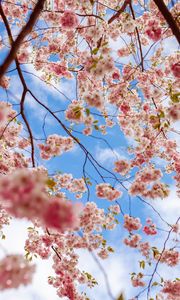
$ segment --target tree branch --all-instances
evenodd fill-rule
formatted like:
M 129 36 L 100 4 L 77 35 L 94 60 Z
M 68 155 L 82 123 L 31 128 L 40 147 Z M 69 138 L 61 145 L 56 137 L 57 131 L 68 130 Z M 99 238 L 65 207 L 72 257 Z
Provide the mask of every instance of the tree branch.
M 129 3 L 130 5 L 131 0 L 125 0 L 124 4 L 123 4 L 119 10 L 118 10 L 116 14 L 115 14 L 108 20 L 108 24 L 112 23 L 113 21 L 119 17 L 122 12 L 124 12 L 124 11 L 126 8 Z
M 163 1 L 164 0 L 153 0 L 157 6 L 159 10 L 165 19 L 172 31 L 176 38 L 179 43 L 180 43 L 180 31 L 178 25 L 174 19 L 170 12 Z
M 21 71 L 20 66 L 15 53 L 15 57 L 14 57 L 16 65 L 16 68 L 22 84 L 23 86 L 23 91 L 20 103 L 20 113 L 26 125 L 29 135 L 31 143 L 31 153 L 32 167 L 35 167 L 34 150 L 34 144 L 32 131 L 24 112 L 24 104 L 27 91 L 28 91 L 27 86 Z M 8 36 L 10 41 L 11 41 L 12 43 L 13 39 L 10 27 L 7 19 L 5 15 L 0 2 L 0 13 L 3 19 Z M 1 77 L 1 72 L 0 74 L 0 79 Z
M 0 67 L 0 80 L 1 80 L 6 71 L 13 61 L 15 59 L 17 52 L 19 49 L 21 45 L 21 44 L 25 38 L 32 30 L 43 8 L 43 6 L 46 0 L 39 0 L 36 5 L 28 21 L 24 27 L 23 27 L 16 40 L 15 41 L 11 40 L 10 41 L 11 45 L 11 49 L 9 53 L 5 59 L 3 63 Z M 0 14 L 6 26 L 7 20 L 3 11 L 1 1 L 0 4 Z

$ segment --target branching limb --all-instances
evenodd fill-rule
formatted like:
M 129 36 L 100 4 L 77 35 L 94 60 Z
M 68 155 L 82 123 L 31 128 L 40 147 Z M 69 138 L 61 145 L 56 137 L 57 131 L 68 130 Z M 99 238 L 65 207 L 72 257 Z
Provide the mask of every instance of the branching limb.
M 172 31 L 176 38 L 179 43 L 180 43 L 180 31 L 178 25 L 174 19 L 170 12 L 166 6 L 163 0 L 154 0 L 154 1 L 158 8 L 161 13 L 165 19 Z
M 16 40 L 14 42 L 12 38 L 10 40 L 11 45 L 11 49 L 9 53 L 5 59 L 3 63 L 0 67 L 0 80 L 1 80 L 6 71 L 13 61 L 15 59 L 17 52 L 26 36 L 31 32 L 43 8 L 44 4 L 46 0 L 39 0 L 36 5 L 28 21 L 24 27 L 23 27 Z M 6 27 L 7 27 L 7 20 L 3 10 L 1 2 L 0 3 L 0 14 Z

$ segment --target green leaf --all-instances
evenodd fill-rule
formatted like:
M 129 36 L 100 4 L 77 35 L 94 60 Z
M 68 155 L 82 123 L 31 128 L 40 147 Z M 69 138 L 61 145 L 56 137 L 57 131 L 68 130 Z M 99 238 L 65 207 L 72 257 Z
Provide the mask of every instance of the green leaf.
M 106 246 L 106 242 L 107 243 L 105 239 L 103 239 L 102 244 L 102 246 Z
M 52 190 L 54 190 L 54 188 L 56 185 L 56 183 L 53 179 L 49 178 L 46 182 L 47 186 Z
M 155 286 L 159 285 L 159 283 L 157 282 L 153 282 L 152 287 Z
M 89 108 L 85 108 L 87 109 L 85 111 L 87 116 L 91 115 L 90 114 L 90 112 Z
M 94 124 L 94 129 L 97 130 L 99 130 L 99 126 L 95 125 Z
M 3 239 L 1 240 L 5 240 L 6 238 L 7 237 L 3 234 L 1 238 Z
M 153 254 L 154 259 L 159 253 L 159 251 L 154 247 L 152 248 Z
M 141 261 L 139 261 L 140 268 L 144 269 L 145 267 L 145 261 L 143 260 Z
M 108 251 L 114 253 L 114 249 L 112 247 L 108 246 L 107 249 Z
M 159 118 L 164 118 L 165 116 L 164 112 L 162 111 L 160 111 L 159 115 L 158 113 Z
M 180 91 L 179 93 L 171 94 L 170 97 L 172 102 L 175 103 L 179 103 L 180 101 Z
M 92 54 L 96 55 L 98 53 L 99 49 L 100 48 L 94 48 L 91 53 Z

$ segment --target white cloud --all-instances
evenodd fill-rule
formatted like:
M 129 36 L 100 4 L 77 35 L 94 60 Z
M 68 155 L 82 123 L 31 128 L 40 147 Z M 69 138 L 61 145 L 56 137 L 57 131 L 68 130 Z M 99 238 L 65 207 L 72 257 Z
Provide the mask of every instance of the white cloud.
M 111 168 L 113 164 L 116 160 L 121 159 L 127 159 L 128 157 L 123 150 L 124 149 L 119 148 L 115 148 L 112 150 L 109 148 L 102 148 L 98 146 L 97 146 L 95 150 L 95 156 L 99 163 L 104 164 L 105 164 L 110 167 L 111 165 Z
M 125 255 L 124 251 L 115 253 L 110 255 L 108 259 L 104 260 L 98 259 L 105 272 L 107 276 L 110 288 L 112 293 L 115 298 L 122 292 L 128 296 L 133 295 L 133 288 L 130 283 L 129 277 L 129 273 L 135 269 L 135 263 L 134 265 L 135 260 L 130 259 L 129 253 Z M 86 271 L 90 273 L 98 281 L 98 285 L 91 290 L 89 289 L 86 294 L 89 295 L 92 300 L 98 300 L 105 299 L 109 300 L 110 298 L 108 294 L 106 282 L 102 271 L 99 267 L 94 259 L 91 254 L 84 250 L 80 252 L 80 261 L 79 265 L 81 269 Z M 135 259 L 136 253 L 134 257 Z M 94 297 L 95 294 L 95 299 Z

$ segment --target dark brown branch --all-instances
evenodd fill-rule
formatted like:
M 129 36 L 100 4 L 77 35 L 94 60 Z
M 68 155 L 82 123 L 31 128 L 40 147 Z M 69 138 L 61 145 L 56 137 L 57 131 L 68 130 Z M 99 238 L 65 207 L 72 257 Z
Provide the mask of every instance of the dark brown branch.
M 164 0 L 153 0 L 157 6 L 159 10 L 165 19 L 172 31 L 176 38 L 179 43 L 180 43 L 180 31 L 178 25 L 174 19 L 170 12 L 163 1 Z
M 112 23 L 113 21 L 119 17 L 122 12 L 124 12 L 124 11 L 126 8 L 129 3 L 130 5 L 131 0 L 125 0 L 124 4 L 123 4 L 119 10 L 118 10 L 116 14 L 115 14 L 108 20 L 108 24 Z
M 27 128 L 29 135 L 31 143 L 31 153 L 32 167 L 35 167 L 34 151 L 34 145 L 32 132 L 30 127 L 29 122 L 28 122 L 24 112 L 24 104 L 27 91 L 27 89 L 24 89 L 24 90 L 22 94 L 20 105 L 21 109 L 20 110 L 21 115 Z
M 26 125 L 29 135 L 31 143 L 31 154 L 32 166 L 35 167 L 34 150 L 34 146 L 33 135 L 31 129 L 31 128 L 27 119 L 24 112 L 24 104 L 27 91 L 28 91 L 27 86 L 21 71 L 19 63 L 15 54 L 15 58 L 16 68 L 22 84 L 23 86 L 23 91 L 20 103 L 20 113 Z M 12 43 L 13 39 L 10 27 L 7 19 L 2 8 L 1 3 L 0 4 L 0 12 L 4 22 L 7 32 L 9 39 Z M 1 73 L 0 75 L 1 77 Z
M 19 49 L 21 45 L 21 44 L 25 38 L 32 30 L 43 8 L 43 6 L 46 0 L 39 0 L 36 5 L 28 21 L 24 27 L 22 29 L 16 40 L 14 41 L 13 42 L 12 37 L 10 41 L 11 45 L 11 49 L 9 53 L 5 59 L 3 63 L 0 67 L 0 80 L 1 80 L 6 71 L 13 61 L 15 59 L 17 52 Z M 0 14 L 6 26 L 7 20 L 3 10 L 1 2 L 0 3 Z

